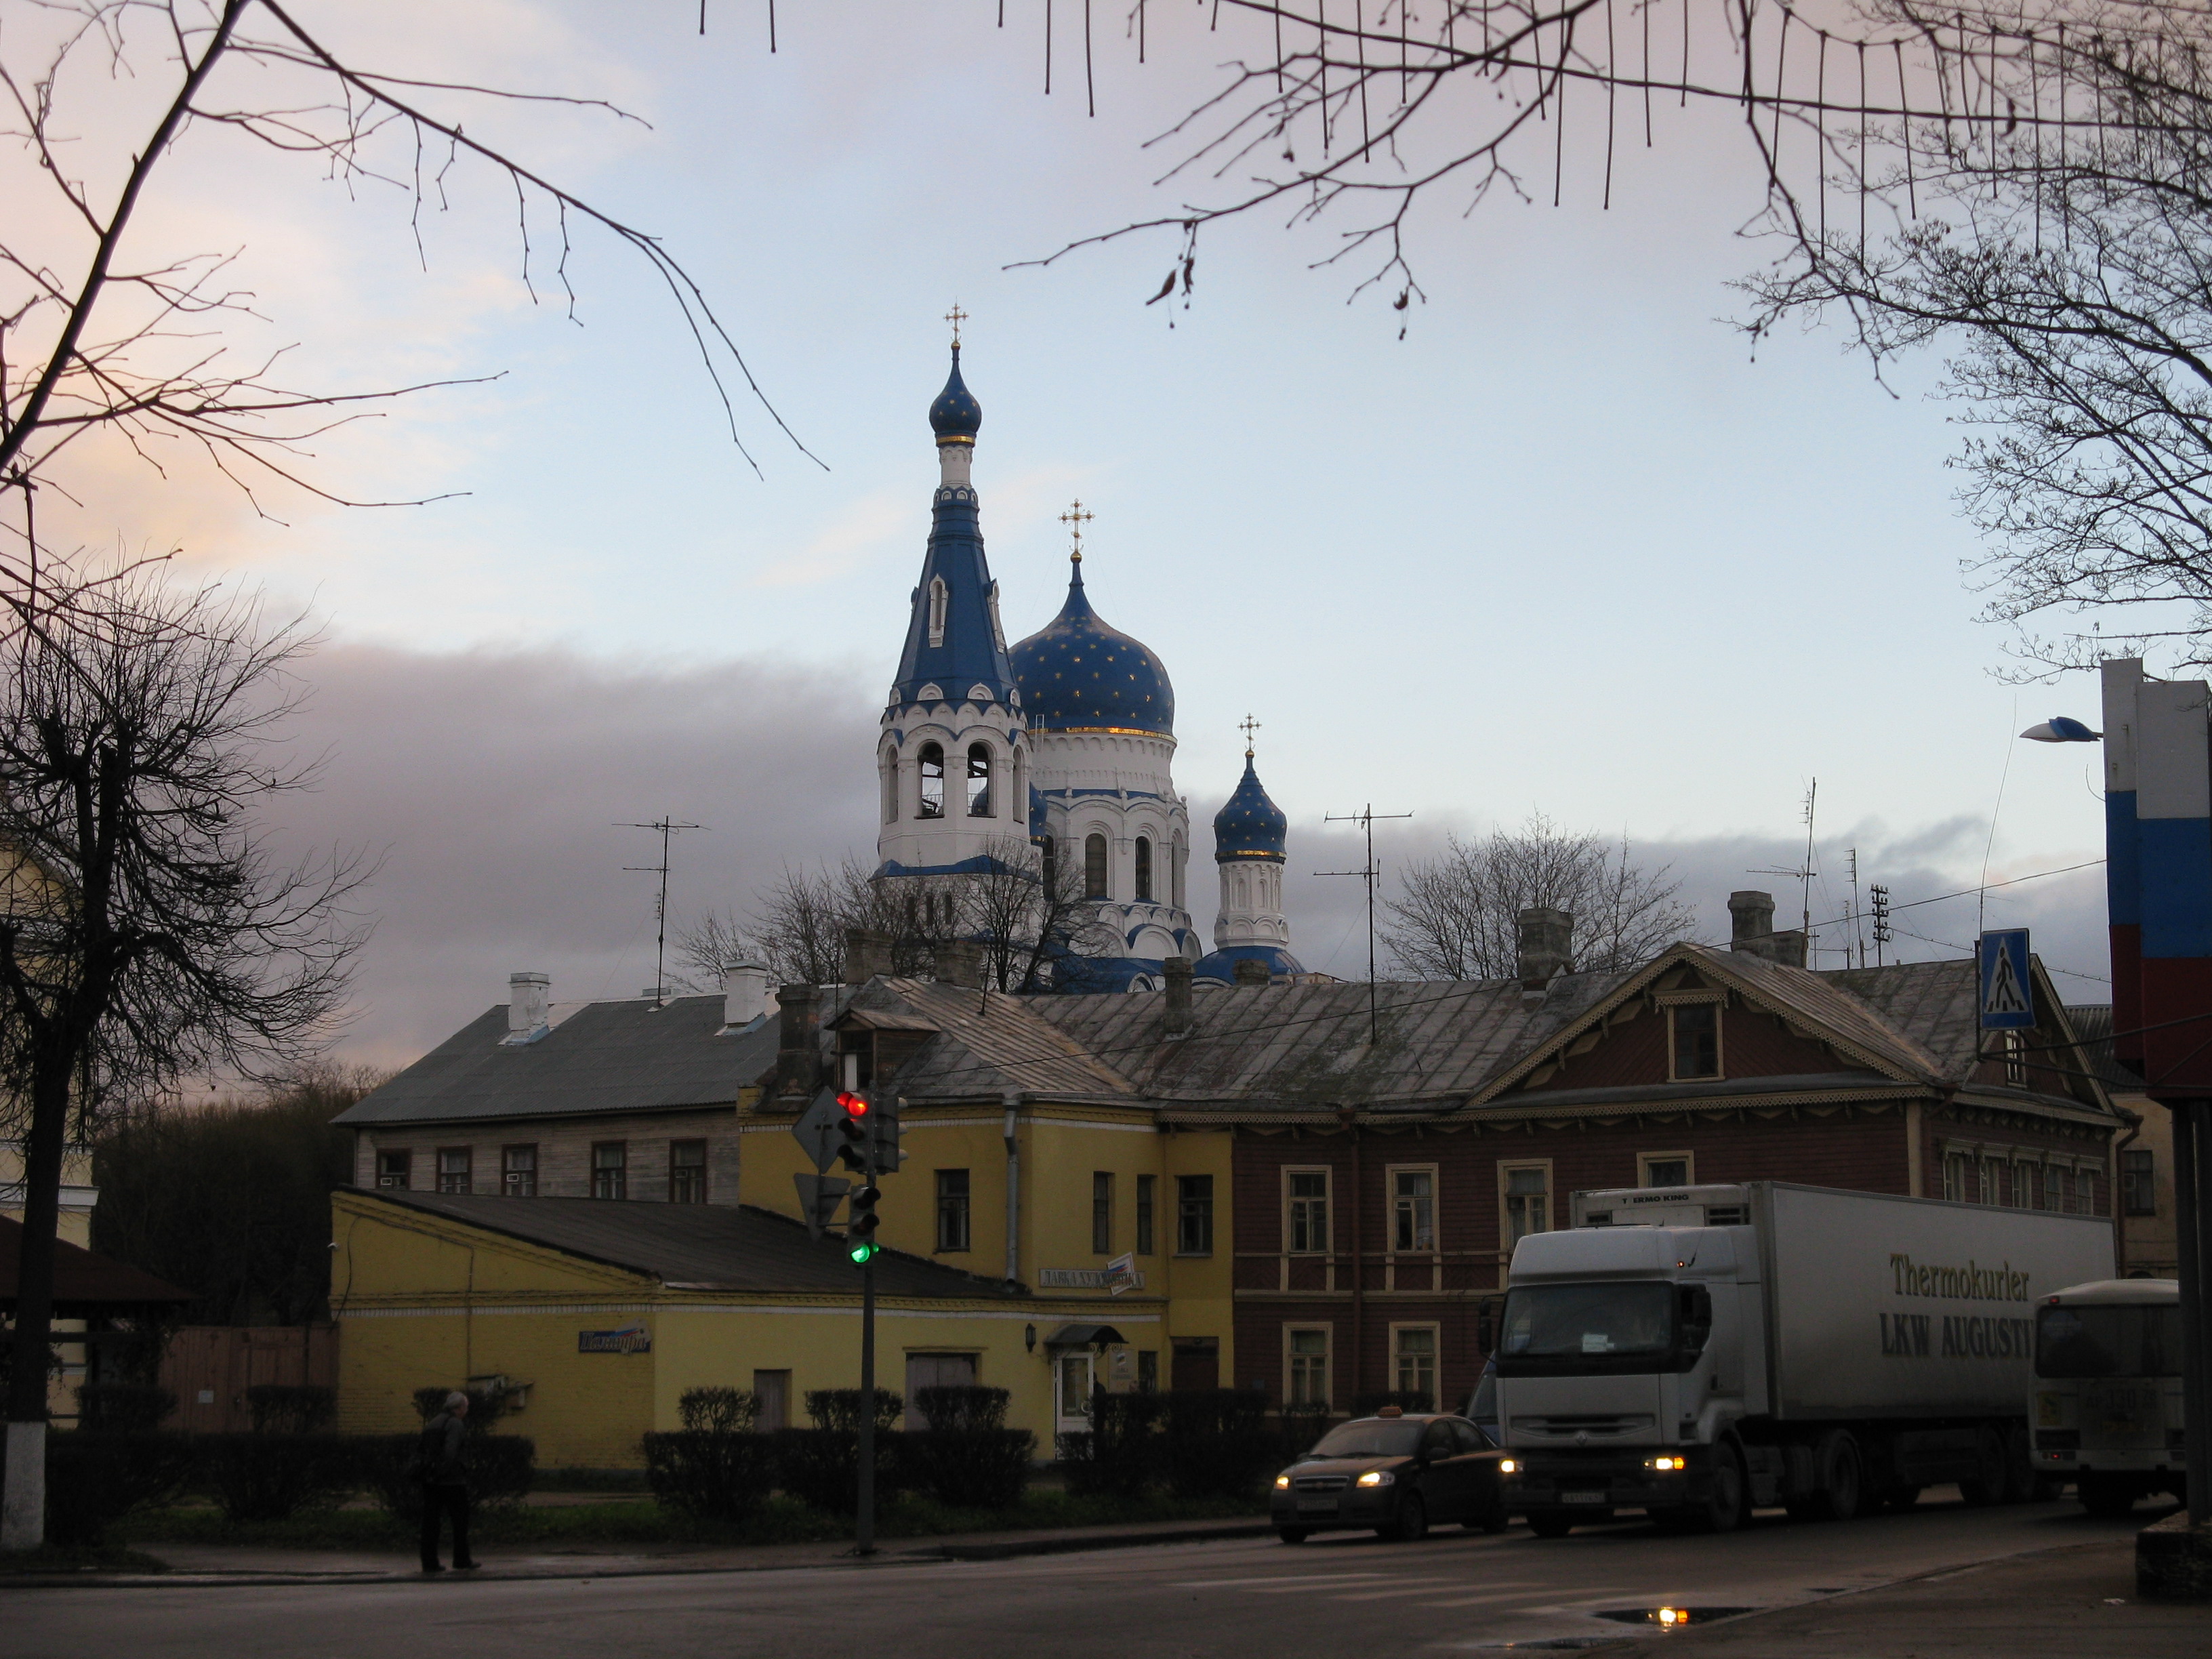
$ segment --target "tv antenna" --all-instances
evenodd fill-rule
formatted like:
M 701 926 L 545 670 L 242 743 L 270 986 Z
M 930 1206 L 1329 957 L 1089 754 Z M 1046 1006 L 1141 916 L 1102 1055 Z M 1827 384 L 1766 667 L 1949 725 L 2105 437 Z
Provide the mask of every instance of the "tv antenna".
M 665 970 L 666 903 L 672 836 L 684 831 L 708 828 L 702 824 L 665 817 L 649 823 L 616 823 L 613 827 L 625 827 L 657 831 L 661 838 L 661 859 L 655 866 L 623 866 L 626 872 L 657 873 L 659 881 L 656 912 L 657 928 L 655 984 L 652 991 L 656 1007 L 666 1006 L 668 988 Z
M 1780 876 L 1797 879 L 1801 882 L 1801 926 L 1807 949 L 1808 964 L 1815 961 L 1810 919 L 1810 884 L 1817 874 L 1814 855 L 1814 826 L 1817 794 L 1817 777 L 1809 783 L 1801 811 L 1807 832 L 1806 849 L 1802 866 L 1796 868 L 1768 867 L 1753 870 L 1747 873 Z
M 1365 883 L 1366 893 L 1367 948 L 1370 1048 L 1379 1042 L 1379 1018 L 1376 997 L 1375 911 L 1375 884 L 1380 871 L 1374 854 L 1372 823 L 1376 820 L 1410 819 L 1412 813 L 1376 814 L 1369 803 L 1358 814 L 1326 815 L 1324 822 L 1354 822 L 1361 824 L 1364 836 L 1365 859 L 1363 868 L 1352 871 L 1315 872 L 1322 877 L 1360 877 Z

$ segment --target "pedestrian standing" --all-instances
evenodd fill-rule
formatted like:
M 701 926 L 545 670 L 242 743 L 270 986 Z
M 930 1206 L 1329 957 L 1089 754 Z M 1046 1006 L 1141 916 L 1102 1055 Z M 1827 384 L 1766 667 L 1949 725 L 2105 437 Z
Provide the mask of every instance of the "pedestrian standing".
M 438 1559 L 441 1516 L 450 1517 L 453 1569 L 473 1570 L 479 1565 L 471 1557 L 468 1536 L 469 1497 L 462 1457 L 471 1398 L 464 1392 L 455 1391 L 447 1394 L 441 1413 L 429 1420 L 422 1431 L 416 1460 L 422 1498 L 421 1567 L 426 1574 L 446 1571 Z

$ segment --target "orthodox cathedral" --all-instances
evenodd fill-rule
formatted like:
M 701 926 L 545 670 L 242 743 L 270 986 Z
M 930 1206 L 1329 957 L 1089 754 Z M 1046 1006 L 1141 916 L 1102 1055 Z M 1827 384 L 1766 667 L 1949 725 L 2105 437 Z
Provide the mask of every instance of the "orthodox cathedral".
M 878 875 L 890 877 L 979 873 L 998 867 L 1016 842 L 1036 845 L 1049 872 L 1077 860 L 1082 890 L 1116 938 L 1116 954 L 1083 960 L 1081 988 L 1111 992 L 1159 989 L 1168 958 L 1192 960 L 1195 983 L 1233 981 L 1239 962 L 1259 962 L 1275 980 L 1305 972 L 1291 951 L 1281 895 L 1288 822 L 1258 781 L 1249 741 L 1243 779 L 1212 823 L 1221 897 L 1210 952 L 1201 952 L 1185 898 L 1190 830 L 1188 804 L 1173 786 L 1175 696 L 1167 671 L 1150 648 L 1105 623 L 1092 607 L 1084 584 L 1080 502 L 1064 518 L 1074 528 L 1068 592 L 1056 617 L 1010 648 L 1001 623 L 1000 593 L 985 555 L 971 464 L 982 411 L 963 380 L 956 338 L 949 380 L 928 411 L 941 467 L 927 544 L 878 747 L 880 807 Z

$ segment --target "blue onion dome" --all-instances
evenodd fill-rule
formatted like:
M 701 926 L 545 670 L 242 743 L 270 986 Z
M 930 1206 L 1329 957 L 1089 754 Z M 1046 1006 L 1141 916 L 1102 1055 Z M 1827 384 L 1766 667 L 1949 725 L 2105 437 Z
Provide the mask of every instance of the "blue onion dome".
M 1012 647 L 1008 654 L 1031 731 L 1097 732 L 1166 737 L 1173 734 L 1174 693 L 1166 671 L 1150 648 L 1103 623 L 1092 611 L 1085 591 L 1079 554 L 1074 561 L 1067 598 L 1059 615 L 1043 629 Z
M 939 441 L 973 441 L 981 422 L 980 404 L 965 386 L 960 373 L 958 343 L 952 345 L 952 363 L 948 382 L 930 407 L 928 420 Z
M 1256 776 L 1251 751 L 1248 750 L 1243 776 L 1236 790 L 1213 820 L 1217 863 L 1253 859 L 1284 861 L 1286 857 L 1287 816 L 1272 802 Z

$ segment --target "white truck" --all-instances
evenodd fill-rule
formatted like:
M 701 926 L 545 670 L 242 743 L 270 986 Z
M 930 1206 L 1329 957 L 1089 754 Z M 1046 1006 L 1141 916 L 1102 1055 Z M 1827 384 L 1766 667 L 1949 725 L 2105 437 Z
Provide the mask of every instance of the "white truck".
M 2033 1385 L 2036 1304 L 2062 1287 L 2112 1275 L 2115 1253 L 2111 1220 L 1765 1182 L 1576 1194 L 1571 1229 L 1527 1236 L 1516 1247 L 1492 1348 L 1510 1506 L 1547 1537 L 1636 1508 L 1665 1528 L 1732 1530 L 1752 1508 L 1785 1504 L 1795 1517 L 1840 1519 L 1915 1502 L 1923 1486 L 1954 1480 L 1973 1504 L 2021 1499 L 2035 1490 L 2025 1408 Z

